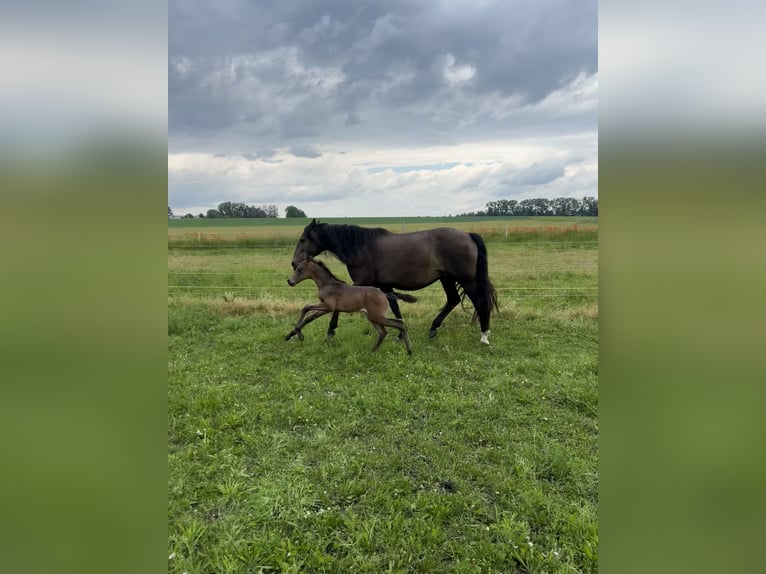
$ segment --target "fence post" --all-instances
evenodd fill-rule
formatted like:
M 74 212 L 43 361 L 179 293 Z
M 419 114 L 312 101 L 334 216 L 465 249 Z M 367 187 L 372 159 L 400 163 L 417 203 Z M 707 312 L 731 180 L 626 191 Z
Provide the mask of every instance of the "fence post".
M 508 235 L 508 226 L 506 223 L 505 230 L 505 241 L 507 241 Z

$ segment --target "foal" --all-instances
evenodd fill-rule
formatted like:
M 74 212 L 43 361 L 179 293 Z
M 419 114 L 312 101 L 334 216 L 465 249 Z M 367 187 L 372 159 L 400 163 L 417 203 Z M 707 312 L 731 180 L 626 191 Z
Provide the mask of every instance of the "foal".
M 389 301 L 388 297 L 395 297 L 408 302 L 416 301 L 415 297 L 399 293 L 387 295 L 376 287 L 362 286 L 351 286 L 334 276 L 322 262 L 309 257 L 299 262 L 292 275 L 287 281 L 290 286 L 294 286 L 304 280 L 311 278 L 317 286 L 320 303 L 304 306 L 297 323 L 285 339 L 289 340 L 296 335 L 303 341 L 302 327 L 325 314 L 337 311 L 342 312 L 363 312 L 379 334 L 372 351 L 376 350 L 387 335 L 386 326 L 398 329 L 404 340 L 408 354 L 412 354 L 412 347 L 405 324 L 401 319 L 394 319 L 386 317 Z

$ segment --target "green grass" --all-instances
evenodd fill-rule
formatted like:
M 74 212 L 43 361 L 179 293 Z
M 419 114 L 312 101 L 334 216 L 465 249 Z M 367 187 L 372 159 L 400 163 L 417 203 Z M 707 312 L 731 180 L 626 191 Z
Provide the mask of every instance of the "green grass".
M 334 341 L 324 343 L 327 320 L 321 319 L 305 328 L 306 341 L 284 341 L 302 304 L 317 300 L 313 285 L 286 286 L 292 245 L 246 249 L 169 248 L 169 551 L 170 572 L 596 572 L 598 556 L 597 501 L 597 250 L 595 245 L 489 243 L 490 272 L 500 295 L 501 313 L 492 320 L 491 348 L 479 344 L 479 328 L 459 307 L 448 317 L 436 338 L 428 339 L 428 326 L 445 299 L 436 285 L 420 291 L 418 304 L 401 304 L 415 350 L 410 358 L 392 332 L 375 354 L 370 352 L 374 337 L 363 317 L 343 315 Z M 348 277 L 339 261 L 324 257 L 335 273 Z

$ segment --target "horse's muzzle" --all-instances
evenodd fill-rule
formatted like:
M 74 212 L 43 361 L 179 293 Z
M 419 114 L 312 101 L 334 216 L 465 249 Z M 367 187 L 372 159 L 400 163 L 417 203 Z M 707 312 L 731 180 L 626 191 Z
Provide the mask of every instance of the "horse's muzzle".
M 288 278 L 287 281 L 288 285 L 292 287 L 293 286 L 296 284 L 290 280 L 292 279 Z

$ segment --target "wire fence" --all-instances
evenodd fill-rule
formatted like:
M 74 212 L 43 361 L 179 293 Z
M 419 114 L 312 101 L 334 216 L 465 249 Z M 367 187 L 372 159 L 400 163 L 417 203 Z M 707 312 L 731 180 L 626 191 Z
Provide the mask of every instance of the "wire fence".
M 294 247 L 294 242 L 279 244 L 252 243 L 252 244 L 245 243 L 225 242 L 207 244 L 203 243 L 187 242 L 178 242 L 172 241 L 168 243 L 168 249 L 228 249 L 239 248 L 243 249 L 276 248 Z M 531 241 L 527 242 L 515 241 L 501 242 L 504 247 L 512 246 L 525 247 L 545 246 L 556 245 L 566 246 L 577 245 L 588 245 L 595 246 L 599 244 L 598 240 L 586 241 L 579 241 L 560 240 L 556 241 Z M 487 242 L 491 249 L 492 242 Z
M 255 273 L 245 272 L 203 272 L 171 271 L 167 275 L 180 279 L 182 282 L 184 278 L 195 277 L 228 277 L 240 279 L 262 277 L 281 277 L 285 279 L 291 275 L 289 271 L 280 272 L 278 271 L 267 271 Z M 592 269 L 580 269 L 576 270 L 568 269 L 557 269 L 539 271 L 529 270 L 507 271 L 500 274 L 491 274 L 493 280 L 509 276 L 521 276 L 533 278 L 542 277 L 549 275 L 591 276 L 596 274 L 598 270 L 596 267 Z
M 598 287 L 497 287 L 496 292 L 509 294 L 515 298 L 570 298 L 577 297 L 581 298 L 598 297 Z M 173 294 L 183 294 L 184 290 L 209 292 L 224 294 L 233 292 L 250 294 L 271 295 L 276 294 L 285 295 L 285 290 L 282 285 L 273 288 L 238 286 L 203 286 L 169 285 L 168 290 L 177 290 Z M 305 298 L 303 292 L 296 292 L 289 298 Z
M 168 294 L 207 297 L 216 297 L 228 292 L 240 296 L 276 296 L 289 299 L 305 296 L 303 292 L 287 290 L 285 282 L 290 273 L 289 263 L 285 263 L 283 271 L 274 270 L 273 262 L 275 254 L 268 251 L 292 249 L 294 242 L 268 243 L 247 242 L 237 243 L 237 237 L 229 241 L 206 243 L 185 240 L 168 242 L 168 250 L 211 250 L 248 249 L 254 253 L 247 257 L 246 265 L 253 267 L 260 261 L 266 269 L 255 271 L 227 271 L 200 269 L 182 270 L 168 269 Z M 493 279 L 497 292 L 513 298 L 598 298 L 597 280 L 598 266 L 597 261 L 575 261 L 553 258 L 552 265 L 541 265 L 541 261 L 535 261 L 535 266 L 526 266 L 525 257 L 520 255 L 519 268 L 507 269 L 493 273 Z M 597 247 L 599 240 L 567 240 L 563 238 L 553 241 L 498 241 L 488 242 L 489 251 L 493 243 L 507 247 L 531 248 L 556 246 L 568 249 Z M 562 274 L 566 278 L 582 277 L 581 285 L 561 285 Z M 422 293 L 426 297 L 443 295 L 437 284 L 431 293 Z M 506 282 L 522 282 L 528 285 L 505 286 L 501 283 Z M 258 285 L 247 285 L 255 278 L 261 279 Z M 516 251 L 510 257 L 516 259 Z M 234 284 L 223 284 L 228 281 Z M 546 285 L 549 281 L 554 285 Z

